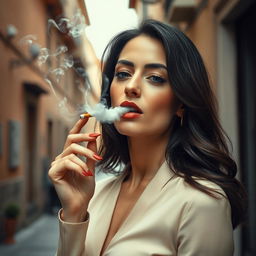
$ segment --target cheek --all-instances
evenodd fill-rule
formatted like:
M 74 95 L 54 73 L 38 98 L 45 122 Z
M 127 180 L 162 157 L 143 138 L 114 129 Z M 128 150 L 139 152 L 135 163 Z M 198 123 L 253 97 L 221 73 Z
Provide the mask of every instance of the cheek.
M 165 93 L 161 93 L 156 96 L 151 98 L 150 102 L 149 115 L 147 115 L 147 121 L 145 122 L 152 124 L 146 129 L 154 130 L 154 133 L 162 133 L 166 131 L 166 129 L 169 129 L 170 124 L 176 111 L 176 106 L 177 106 L 176 102 L 176 98 L 172 92 L 173 91 L 166 91 Z
M 157 112 L 158 115 L 162 114 L 164 115 L 168 114 L 172 114 L 176 111 L 175 106 L 176 105 L 175 102 L 176 102 L 175 97 L 171 90 L 169 90 L 165 92 L 157 95 L 157 98 L 156 95 L 152 98 L 151 99 L 151 109 L 153 112 Z

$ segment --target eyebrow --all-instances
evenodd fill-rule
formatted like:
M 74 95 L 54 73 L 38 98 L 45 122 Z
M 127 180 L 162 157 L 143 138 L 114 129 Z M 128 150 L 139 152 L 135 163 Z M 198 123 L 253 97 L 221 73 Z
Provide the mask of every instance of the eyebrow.
M 165 65 L 158 63 L 148 63 L 150 64 L 146 64 L 144 67 L 149 69 L 154 68 L 164 69 L 167 70 L 167 67 Z M 117 64 L 121 64 L 132 67 L 135 67 L 134 63 L 127 60 L 122 60 L 122 59 L 118 61 Z

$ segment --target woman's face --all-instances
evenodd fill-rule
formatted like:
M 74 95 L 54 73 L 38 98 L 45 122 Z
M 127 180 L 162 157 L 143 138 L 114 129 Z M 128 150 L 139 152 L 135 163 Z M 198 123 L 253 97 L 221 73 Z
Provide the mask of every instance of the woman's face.
M 145 35 L 140 35 L 127 43 L 121 52 L 115 68 L 115 75 L 110 88 L 111 103 L 113 107 L 120 106 L 128 106 L 134 103 L 139 109 L 139 113 L 130 112 L 123 115 L 120 120 L 114 123 L 115 126 L 119 133 L 130 137 L 141 136 L 161 136 L 167 133 L 173 116 L 177 110 L 178 105 L 169 82 L 167 68 L 165 51 L 160 41 L 149 37 Z

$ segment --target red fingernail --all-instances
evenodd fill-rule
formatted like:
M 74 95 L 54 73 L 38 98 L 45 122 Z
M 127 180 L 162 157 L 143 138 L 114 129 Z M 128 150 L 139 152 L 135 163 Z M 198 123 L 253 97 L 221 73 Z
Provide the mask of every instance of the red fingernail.
M 85 176 L 92 176 L 90 175 L 89 175 L 86 171 L 82 171 L 82 175 Z
M 92 172 L 89 170 L 85 171 L 82 171 L 82 175 L 85 176 L 94 176 Z
M 92 172 L 89 170 L 87 170 L 88 177 L 89 176 L 94 176 Z
M 82 171 L 82 174 L 85 176 L 89 176 L 87 172 L 86 171 Z
M 96 133 L 92 133 L 88 135 L 91 137 L 95 137 L 96 138 L 102 134 Z
M 93 157 L 98 160 L 102 160 L 103 158 L 100 156 L 96 154 L 94 154 Z

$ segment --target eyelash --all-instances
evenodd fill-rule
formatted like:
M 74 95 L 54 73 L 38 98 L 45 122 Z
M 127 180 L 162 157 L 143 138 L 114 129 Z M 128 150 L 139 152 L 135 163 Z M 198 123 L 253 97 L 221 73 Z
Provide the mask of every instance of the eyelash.
M 147 78 L 148 79 L 153 83 L 160 84 L 162 84 L 166 82 L 166 81 L 167 80 L 159 76 L 153 75 L 152 75 Z M 120 72 L 116 72 L 115 75 L 119 81 L 122 81 L 131 76 L 131 74 L 127 72 L 121 71 Z
M 131 76 L 128 72 L 120 71 L 121 72 L 116 72 L 115 75 L 116 78 L 117 76 L 117 79 L 122 81 L 123 79 L 124 81 L 127 77 Z M 125 77 L 122 76 L 126 75 L 125 76 Z
M 154 82 L 152 83 L 157 83 L 162 84 L 166 82 L 167 81 L 163 78 L 159 76 L 153 75 L 152 75 L 148 78 L 150 78 L 150 81 Z M 154 80 L 156 81 L 153 81 Z

